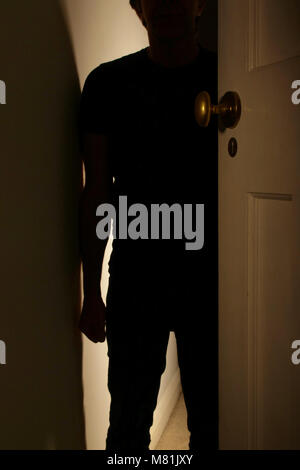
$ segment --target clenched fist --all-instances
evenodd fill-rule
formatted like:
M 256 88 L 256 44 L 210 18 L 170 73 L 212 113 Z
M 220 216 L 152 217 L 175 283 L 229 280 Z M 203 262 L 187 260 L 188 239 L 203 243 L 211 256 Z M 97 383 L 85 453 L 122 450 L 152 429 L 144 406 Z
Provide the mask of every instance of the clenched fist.
M 84 299 L 81 315 L 79 322 L 79 327 L 80 331 L 86 335 L 86 337 L 95 343 L 105 341 L 105 310 L 106 308 L 100 296 L 90 296 Z

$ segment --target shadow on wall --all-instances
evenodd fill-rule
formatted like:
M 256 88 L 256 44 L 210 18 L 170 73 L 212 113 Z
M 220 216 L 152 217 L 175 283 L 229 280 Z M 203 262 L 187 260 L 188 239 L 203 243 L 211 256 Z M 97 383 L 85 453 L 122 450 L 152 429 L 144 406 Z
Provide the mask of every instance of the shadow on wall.
M 78 203 L 81 186 L 81 164 L 77 143 L 77 113 L 80 95 L 80 87 L 71 45 L 58 0 L 7 0 L 1 2 L 0 29 L 0 48 L 1 79 L 6 83 L 6 104 L 0 106 L 1 166 L 0 212 L 2 221 L 0 251 L 1 263 L 1 296 L 0 339 L 6 343 L 6 365 L 0 365 L 0 449 L 85 449 L 82 377 L 82 352 L 81 335 L 77 326 L 80 310 L 80 265 L 77 235 L 78 223 Z

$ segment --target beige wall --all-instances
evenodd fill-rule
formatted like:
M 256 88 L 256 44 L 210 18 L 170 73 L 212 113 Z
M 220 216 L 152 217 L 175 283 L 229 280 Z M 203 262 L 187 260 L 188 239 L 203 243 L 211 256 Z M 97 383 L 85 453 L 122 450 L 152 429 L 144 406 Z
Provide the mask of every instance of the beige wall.
M 76 64 L 82 88 L 85 79 L 89 72 L 101 63 L 114 59 L 138 50 L 148 45 L 148 37 L 145 29 L 132 9 L 129 4 L 129 0 L 62 0 L 76 59 Z M 106 343 L 95 345 L 83 336 L 83 366 L 84 404 L 86 423 L 87 443 L 88 449 L 104 449 L 107 429 L 110 398 L 107 388 L 107 370 L 108 364 Z M 167 367 L 162 379 L 159 401 L 164 394 L 178 366 L 175 337 L 172 332 L 167 355 Z M 104 273 L 102 281 L 103 292 L 106 292 L 108 280 L 107 263 L 110 253 L 110 247 L 107 248 L 104 269 Z M 155 423 L 159 421 L 159 416 L 155 416 Z
M 0 211 L 1 217 L 0 272 L 2 289 L 1 294 L 0 339 L 6 343 L 6 365 L 0 365 L 0 449 L 81 449 L 85 447 L 85 424 L 87 449 L 104 449 L 108 421 L 109 397 L 106 385 L 107 373 L 107 344 L 94 344 L 82 337 L 77 327 L 80 310 L 80 277 L 77 238 L 78 215 L 77 210 L 81 170 L 77 146 L 76 119 L 80 94 L 85 77 L 98 64 L 141 49 L 148 43 L 146 32 L 129 6 L 127 0 L 78 0 L 2 0 L 0 20 L 0 78 L 7 84 L 7 104 L 0 106 L 1 165 Z M 177 368 L 176 343 L 172 333 L 168 351 L 167 368 L 162 380 L 159 401 L 173 379 Z M 107 286 L 107 274 L 102 281 Z M 64 15 L 58 6 L 63 6 Z
M 80 165 L 77 151 L 74 121 L 80 90 L 72 49 L 57 0 L 1 0 L 0 29 L 0 78 L 7 84 L 7 104 L 0 106 L 1 177 L 0 198 L 1 229 L 0 258 L 1 300 L 0 337 L 6 344 L 6 364 L 0 366 L 0 449 L 81 449 L 85 446 L 81 367 L 81 338 L 76 325 L 79 312 L 79 283 L 76 206 L 79 189 Z

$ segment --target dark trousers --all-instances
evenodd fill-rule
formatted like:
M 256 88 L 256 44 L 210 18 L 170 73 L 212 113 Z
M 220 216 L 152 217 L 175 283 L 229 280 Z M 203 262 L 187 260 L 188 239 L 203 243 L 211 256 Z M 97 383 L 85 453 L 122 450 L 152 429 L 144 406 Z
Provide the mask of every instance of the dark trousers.
M 175 332 L 182 387 L 187 411 L 187 426 L 190 432 L 189 449 L 194 450 L 218 450 L 218 335 L 217 304 L 214 290 L 210 299 L 208 290 L 204 299 L 199 298 L 197 303 L 170 302 L 170 297 L 165 296 L 168 301 L 163 304 L 157 299 L 156 308 L 145 299 L 140 303 L 126 292 L 122 294 L 115 292 L 115 302 L 108 302 L 107 322 L 106 326 L 109 362 L 108 379 L 108 387 L 111 395 L 110 424 L 107 435 L 106 450 L 111 451 L 148 450 L 150 442 L 150 428 L 153 422 L 153 413 L 156 407 L 161 378 L 166 366 L 166 354 L 170 330 Z M 173 313 L 176 309 L 179 314 L 169 316 L 172 320 L 172 327 L 169 321 L 162 321 L 166 311 Z M 124 307 L 131 305 L 130 311 Z M 194 315 L 189 311 L 194 307 Z

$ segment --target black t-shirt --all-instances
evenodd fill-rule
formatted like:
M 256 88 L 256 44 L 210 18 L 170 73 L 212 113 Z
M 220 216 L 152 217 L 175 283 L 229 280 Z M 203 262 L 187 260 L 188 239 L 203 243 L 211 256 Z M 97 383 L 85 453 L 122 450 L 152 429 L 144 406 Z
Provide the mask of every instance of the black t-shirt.
M 113 187 L 113 203 L 117 209 L 119 195 L 127 196 L 128 204 L 141 203 L 150 208 L 150 203 L 204 204 L 204 247 L 198 251 L 186 251 L 185 240 L 114 240 L 110 266 L 110 275 L 124 279 L 151 279 L 154 275 L 157 283 L 166 284 L 169 279 L 171 284 L 188 279 L 189 286 L 194 277 L 209 278 L 208 273 L 215 274 L 217 258 L 217 193 L 218 169 L 217 164 L 218 146 L 217 125 L 215 120 L 206 128 L 199 128 L 194 116 L 195 98 L 200 91 L 207 90 L 213 102 L 217 103 L 217 55 L 199 46 L 199 54 L 194 62 L 180 67 L 166 68 L 154 62 L 148 57 L 147 48 L 112 61 L 101 64 L 88 75 L 82 92 L 79 117 L 80 146 L 83 131 L 107 135 L 109 139 L 109 160 L 111 176 L 114 180 Z

